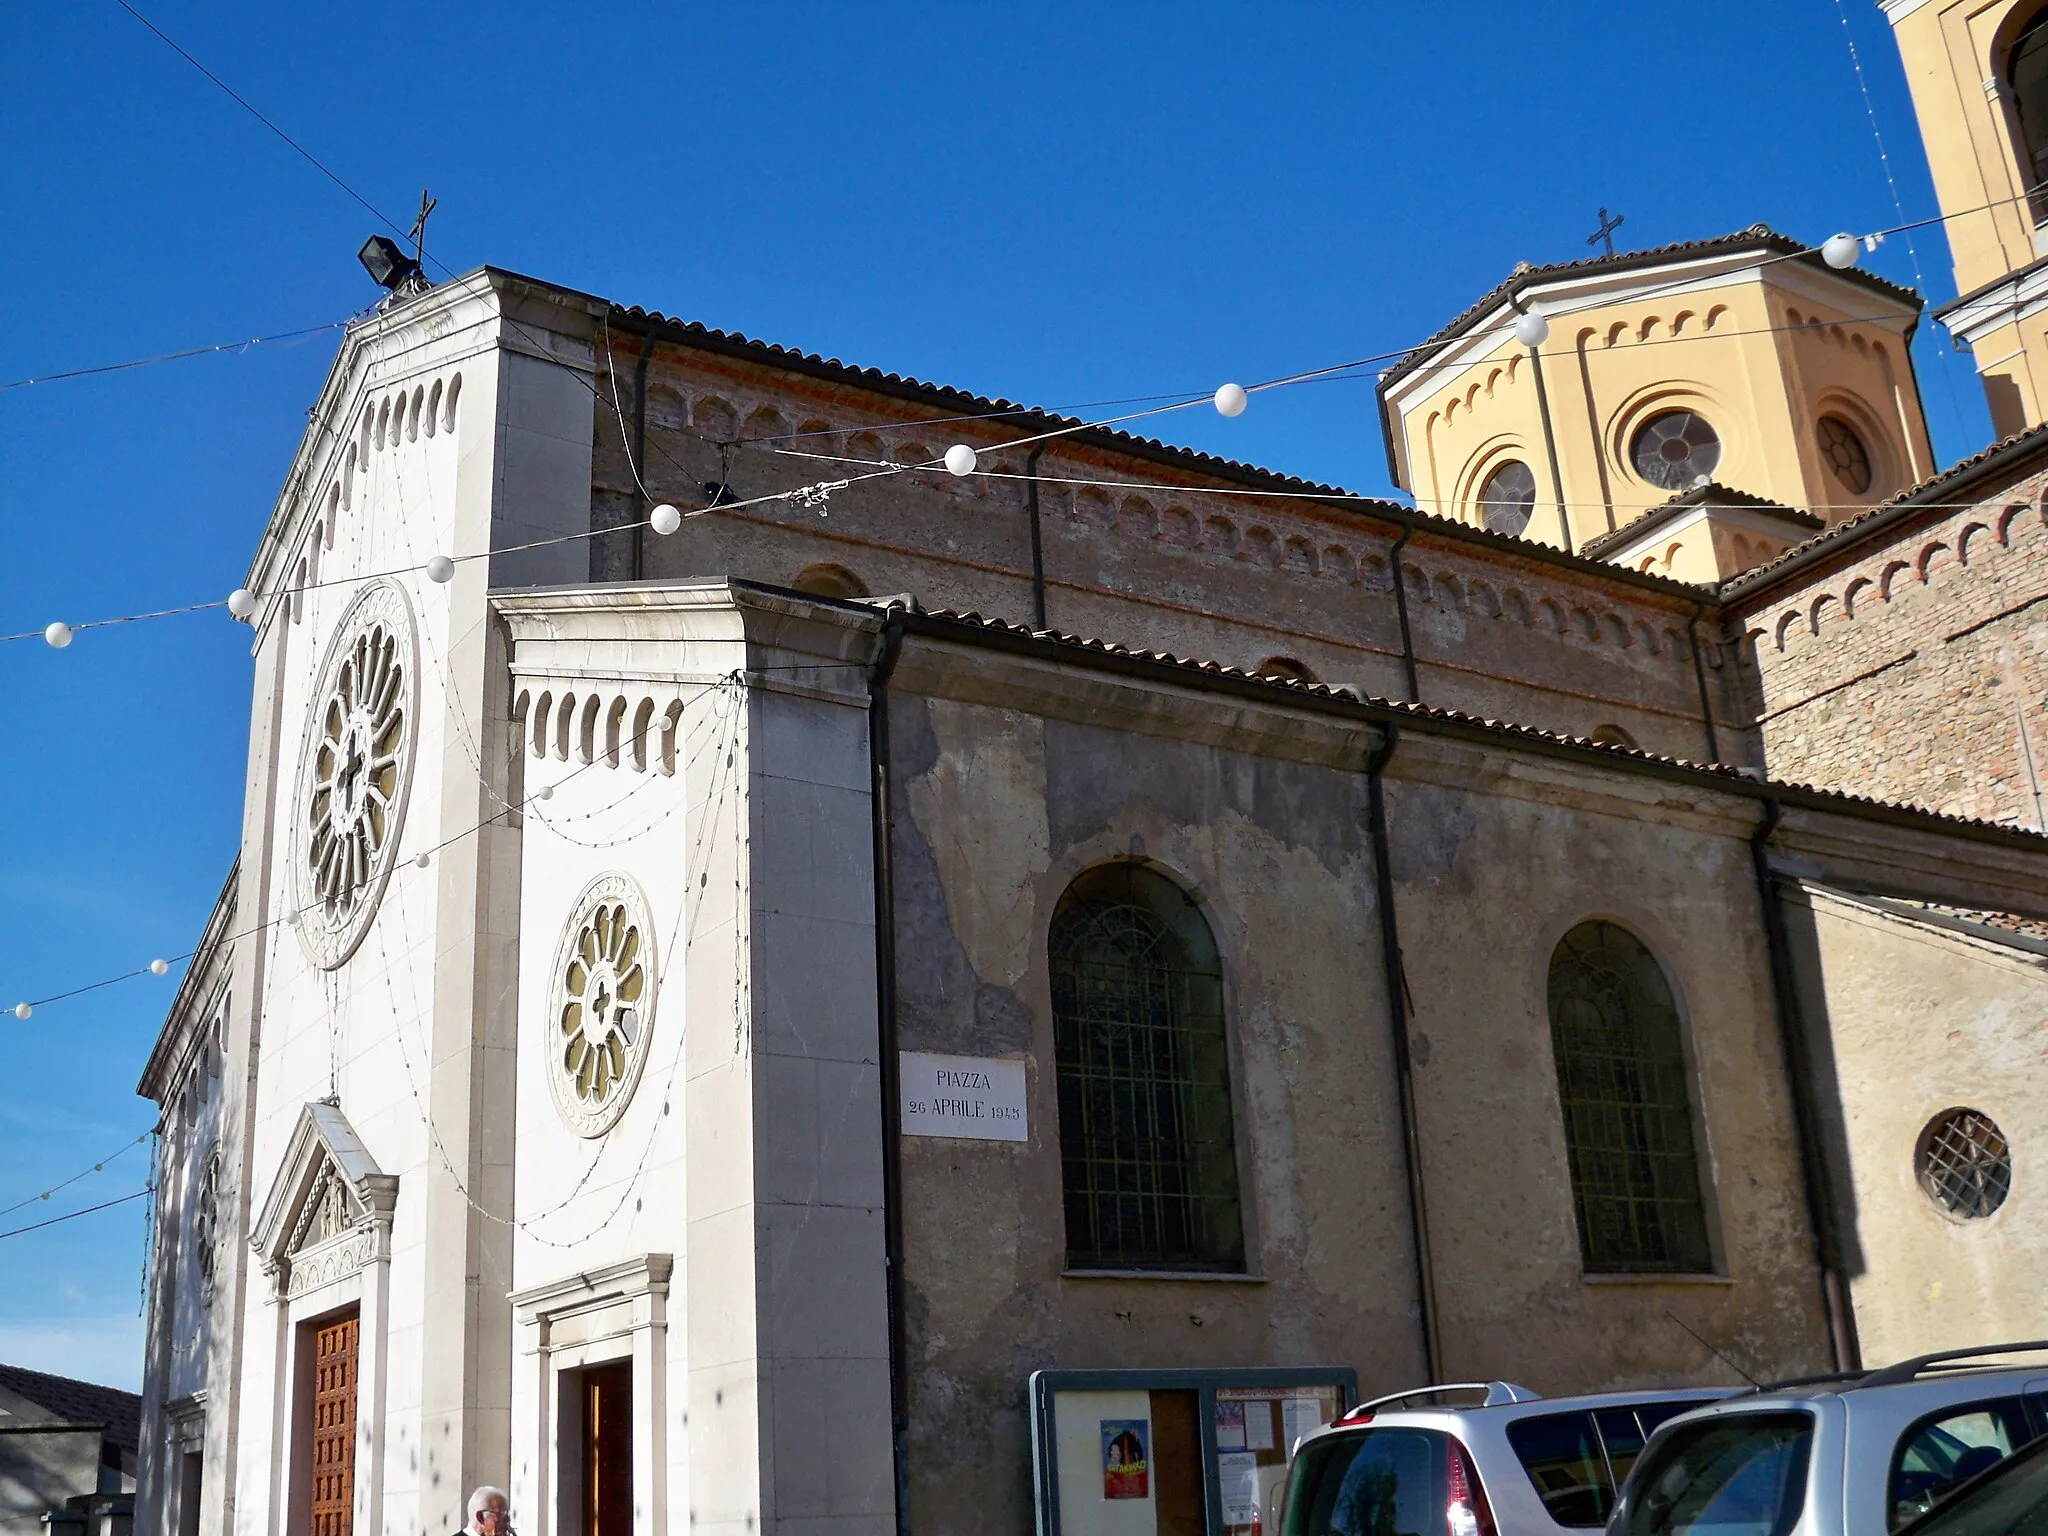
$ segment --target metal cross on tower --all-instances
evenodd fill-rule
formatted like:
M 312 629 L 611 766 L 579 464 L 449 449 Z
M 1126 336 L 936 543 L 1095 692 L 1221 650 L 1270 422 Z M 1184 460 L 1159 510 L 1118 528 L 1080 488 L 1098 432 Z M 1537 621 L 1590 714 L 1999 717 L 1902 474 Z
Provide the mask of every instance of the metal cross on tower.
M 1594 234 L 1588 237 L 1586 242 L 1589 246 L 1597 244 L 1604 244 L 1604 254 L 1611 257 L 1614 253 L 1613 232 L 1625 222 L 1624 215 L 1611 215 L 1604 206 L 1599 209 L 1599 228 Z
M 408 235 L 415 245 L 415 259 L 423 268 L 424 254 L 424 236 L 428 218 L 437 205 L 438 200 L 430 197 L 427 190 L 423 188 L 419 213 Z

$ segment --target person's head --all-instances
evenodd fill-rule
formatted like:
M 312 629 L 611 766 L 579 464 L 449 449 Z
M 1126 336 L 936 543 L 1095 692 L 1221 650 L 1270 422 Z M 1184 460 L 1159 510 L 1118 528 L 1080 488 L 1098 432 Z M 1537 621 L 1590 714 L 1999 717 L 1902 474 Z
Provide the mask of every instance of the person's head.
M 468 1500 L 469 1528 L 480 1536 L 506 1536 L 510 1529 L 508 1495 L 498 1487 L 487 1485 L 477 1487 Z

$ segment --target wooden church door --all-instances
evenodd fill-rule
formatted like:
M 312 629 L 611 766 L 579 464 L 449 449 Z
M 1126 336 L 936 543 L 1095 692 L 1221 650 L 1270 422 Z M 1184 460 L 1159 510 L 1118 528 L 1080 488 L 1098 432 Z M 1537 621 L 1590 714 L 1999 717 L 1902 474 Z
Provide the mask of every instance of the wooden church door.
M 351 1536 L 359 1337 L 359 1316 L 353 1311 L 315 1326 L 313 1333 L 313 1391 L 310 1456 L 312 1536 Z

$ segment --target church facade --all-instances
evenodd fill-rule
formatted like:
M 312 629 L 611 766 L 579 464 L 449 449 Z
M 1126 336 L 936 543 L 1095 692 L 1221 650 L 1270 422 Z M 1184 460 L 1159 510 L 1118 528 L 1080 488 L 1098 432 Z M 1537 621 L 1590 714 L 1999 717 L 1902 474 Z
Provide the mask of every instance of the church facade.
M 254 686 L 242 845 L 141 1086 L 163 1109 L 137 1521 L 152 1536 L 455 1530 L 473 1485 L 503 1484 L 528 1536 L 715 1531 L 1245 1531 L 1245 1501 L 1284 1475 L 1293 1433 L 1364 1394 L 1492 1377 L 1547 1391 L 1794 1375 L 2040 1331 L 2048 1199 L 2031 1181 L 2048 1109 L 2033 1084 L 2048 977 L 2048 848 L 2040 785 L 2048 427 L 1935 474 L 1907 352 L 1919 300 L 1762 231 L 1517 274 L 1381 381 L 1390 456 L 1416 510 L 688 324 L 489 268 L 389 302 L 346 337 L 252 563 Z M 1910 66 L 1948 7 L 1889 4 Z
M 1697 587 L 1105 433 L 1018 414 L 485 271 L 391 306 L 345 345 L 253 568 L 257 678 L 243 854 L 149 1086 L 204 1098 L 159 1235 L 145 1506 L 156 1530 L 453 1528 L 470 1485 L 503 1482 L 525 1528 L 568 1533 L 715 1527 L 1025 1530 L 1059 1466 L 1033 1424 L 1036 1372 L 1115 1373 L 1116 1398 L 1196 1372 L 1279 1372 L 1340 1395 L 1482 1374 L 1553 1389 L 1726 1378 L 1696 1334 L 1755 1374 L 1799 1374 L 1856 1358 L 1873 1308 L 1918 1270 L 1912 1251 L 1846 1241 L 1836 1074 L 1813 1048 L 1839 1016 L 1906 1024 L 1823 952 L 1849 925 L 1867 964 L 1909 971 L 1925 945 L 1998 946 L 1951 914 L 2048 912 L 2039 837 L 2023 829 L 1769 779 L 1756 654 Z M 947 426 L 992 472 L 959 480 L 933 465 L 932 417 L 979 414 Z M 2017 1007 L 2039 975 L 2015 939 L 1987 986 Z M 640 481 L 692 515 L 669 537 L 643 524 Z

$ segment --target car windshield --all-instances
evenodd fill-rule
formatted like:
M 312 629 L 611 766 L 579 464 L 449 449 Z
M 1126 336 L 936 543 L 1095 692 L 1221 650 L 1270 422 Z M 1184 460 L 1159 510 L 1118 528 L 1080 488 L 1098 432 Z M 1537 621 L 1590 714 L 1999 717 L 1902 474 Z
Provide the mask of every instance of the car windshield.
M 1446 1529 L 1445 1438 L 1436 1432 L 1412 1428 L 1388 1428 L 1330 1435 L 1303 1445 L 1295 1462 L 1286 1500 L 1283 1536 L 1387 1536 L 1391 1533 L 1424 1533 Z
M 2048 1440 L 2041 1440 L 1968 1483 L 1927 1514 L 1899 1529 L 1896 1536 L 2048 1536 Z
M 1813 1418 L 1804 1412 L 1734 1414 L 1676 1427 L 1637 1461 L 1611 1531 L 1617 1536 L 1783 1536 L 1797 1524 L 1803 1503 L 1813 1429 Z

